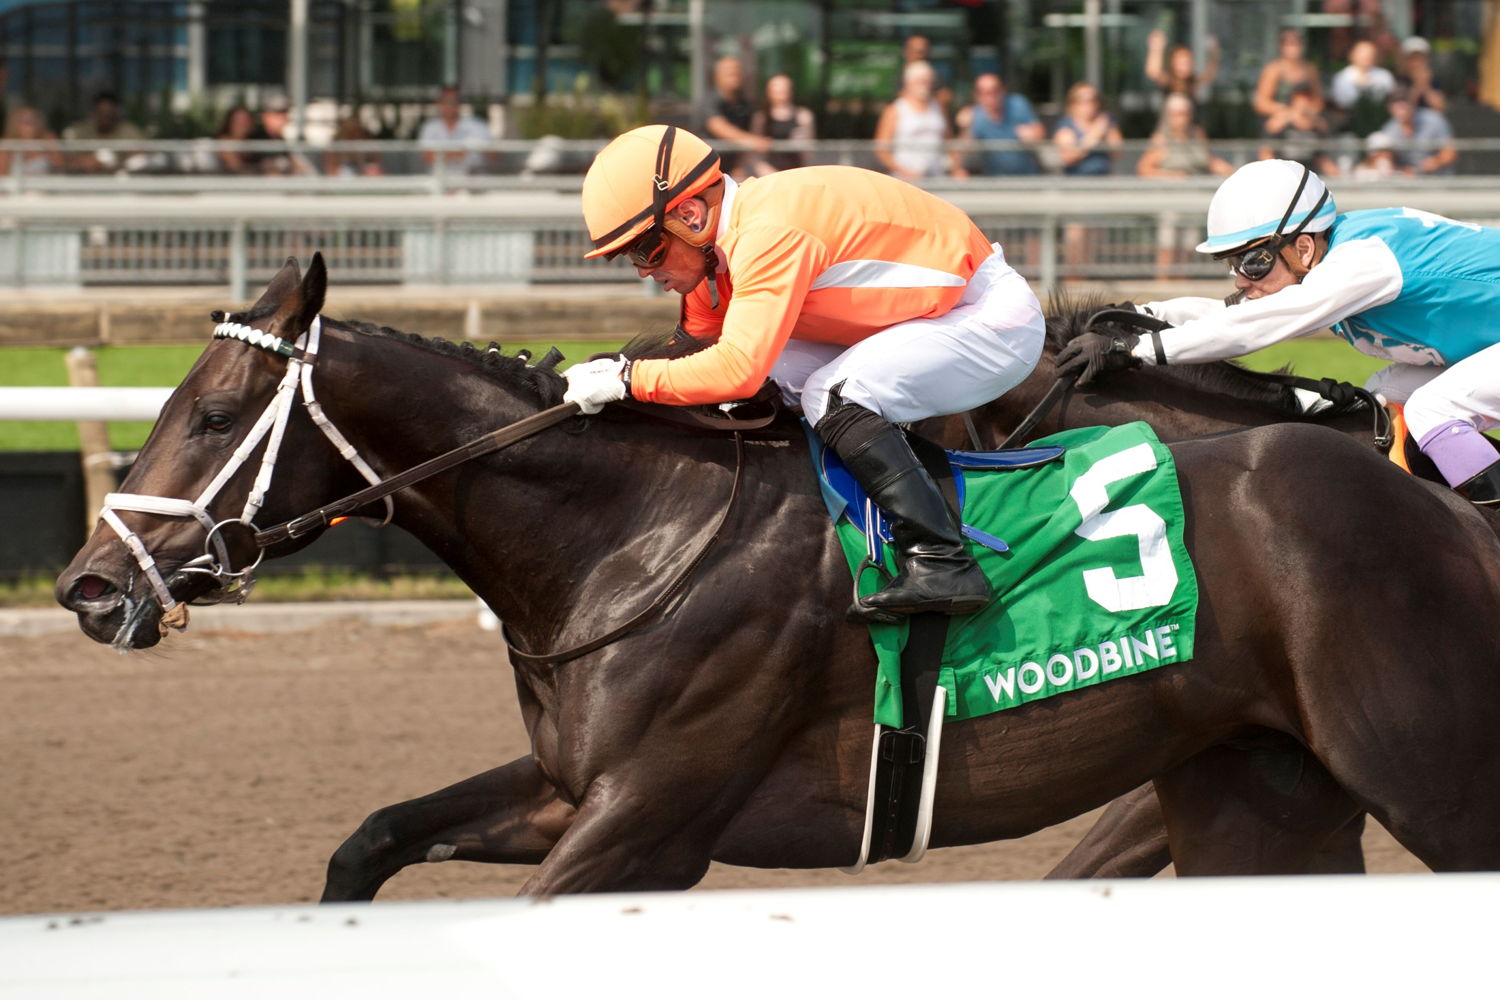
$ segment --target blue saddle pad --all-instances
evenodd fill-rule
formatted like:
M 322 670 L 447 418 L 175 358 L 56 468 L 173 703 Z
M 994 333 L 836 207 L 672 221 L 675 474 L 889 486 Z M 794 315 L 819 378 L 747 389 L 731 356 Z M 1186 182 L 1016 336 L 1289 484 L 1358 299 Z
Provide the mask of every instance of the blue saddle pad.
M 869 521 L 874 520 L 877 556 L 880 542 L 891 543 L 890 520 L 871 500 L 835 452 L 829 448 L 808 428 L 824 498 L 835 521 L 844 516 L 868 539 L 871 535 Z M 962 511 L 966 493 L 964 470 L 998 470 L 1033 467 L 1056 460 L 1066 451 L 1061 445 L 990 452 L 946 451 L 954 477 L 960 511 Z M 961 527 L 965 536 L 980 544 L 999 552 L 1007 551 L 1009 547 L 1004 540 L 966 524 Z

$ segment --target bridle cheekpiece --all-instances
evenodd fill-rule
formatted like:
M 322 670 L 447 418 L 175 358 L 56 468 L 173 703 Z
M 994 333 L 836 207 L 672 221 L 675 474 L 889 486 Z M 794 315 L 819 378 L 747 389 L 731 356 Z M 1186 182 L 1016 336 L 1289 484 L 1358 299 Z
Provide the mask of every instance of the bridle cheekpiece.
M 372 485 L 382 480 L 324 413 L 315 396 L 312 377 L 319 348 L 322 316 L 317 316 L 294 343 L 226 318 L 213 329 L 214 339 L 235 339 L 286 358 L 288 367 L 266 409 L 220 471 L 194 500 L 128 493 L 107 493 L 100 516 L 120 537 L 142 569 L 166 613 L 178 605 L 153 556 L 139 536 L 126 525 L 117 511 L 139 512 L 169 518 L 194 518 L 206 529 L 203 554 L 180 565 L 177 572 L 207 575 L 219 583 L 217 590 L 197 599 L 194 603 L 244 602 L 253 586 L 254 572 L 266 554 L 262 546 L 253 564 L 237 570 L 231 569 L 230 557 L 221 533 L 226 526 L 238 523 L 258 532 L 254 519 L 264 505 L 286 429 L 299 389 L 309 416 L 339 452 Z M 238 518 L 216 519 L 207 509 L 263 440 L 267 442 L 258 472 Z M 385 496 L 386 515 L 380 525 L 389 524 L 394 512 L 393 500 Z

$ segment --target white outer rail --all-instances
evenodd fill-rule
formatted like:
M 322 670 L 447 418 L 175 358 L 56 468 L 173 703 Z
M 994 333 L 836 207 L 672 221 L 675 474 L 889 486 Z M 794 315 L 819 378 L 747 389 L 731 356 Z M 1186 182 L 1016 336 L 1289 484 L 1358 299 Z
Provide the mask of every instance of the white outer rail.
M 164 387 L 136 388 L 110 387 L 0 387 L 0 420 L 55 421 L 154 421 L 173 389 Z
M 458 903 L 401 903 L 0 918 L 0 996 L 24 998 L 314 998 L 357 996 L 371 1000 L 422 996 L 674 998 L 795 996 L 1229 997 L 1322 996 L 1389 997 L 1474 995 L 1494 982 L 1493 918 L 1500 874 L 1054 882 L 616 895 Z

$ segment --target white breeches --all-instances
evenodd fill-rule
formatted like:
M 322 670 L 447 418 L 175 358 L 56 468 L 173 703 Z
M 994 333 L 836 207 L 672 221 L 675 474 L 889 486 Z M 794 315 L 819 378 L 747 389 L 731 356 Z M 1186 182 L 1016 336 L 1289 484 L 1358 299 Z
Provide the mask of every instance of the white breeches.
M 994 253 L 975 271 L 957 305 L 941 317 L 903 321 L 850 346 L 790 339 L 770 373 L 790 403 L 800 404 L 809 423 L 817 424 L 827 410 L 829 389 L 841 385 L 841 398 L 868 408 L 892 422 L 910 422 L 937 415 L 963 412 L 998 397 L 1024 380 L 1040 359 L 1045 332 L 1040 304 L 1022 276 L 1007 264 L 997 244 Z
M 1500 344 L 1496 344 L 1447 367 L 1394 364 L 1372 374 L 1365 386 L 1391 402 L 1404 404 L 1407 427 L 1415 439 L 1420 440 L 1430 431 L 1447 422 L 1457 420 L 1469 422 L 1481 432 L 1500 428 Z

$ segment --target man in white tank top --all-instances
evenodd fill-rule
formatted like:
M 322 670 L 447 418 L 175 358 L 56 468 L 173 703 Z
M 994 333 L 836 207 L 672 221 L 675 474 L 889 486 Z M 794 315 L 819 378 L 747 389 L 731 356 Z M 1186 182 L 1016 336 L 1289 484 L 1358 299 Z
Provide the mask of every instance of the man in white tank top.
M 889 173 L 908 181 L 950 173 L 956 177 L 967 177 L 957 153 L 944 150 L 951 131 L 940 103 L 932 96 L 937 77 L 931 65 L 924 61 L 915 61 L 904 67 L 902 92 L 883 112 L 876 130 L 876 157 Z

